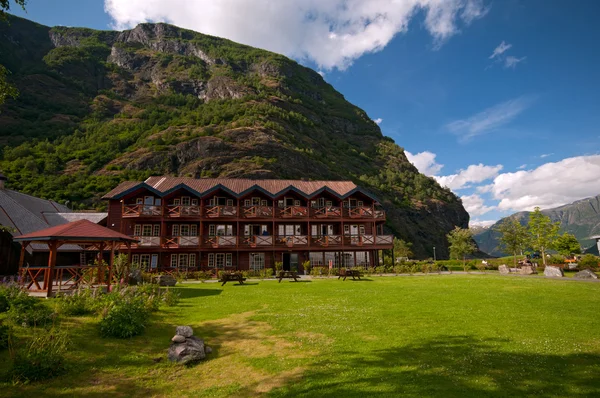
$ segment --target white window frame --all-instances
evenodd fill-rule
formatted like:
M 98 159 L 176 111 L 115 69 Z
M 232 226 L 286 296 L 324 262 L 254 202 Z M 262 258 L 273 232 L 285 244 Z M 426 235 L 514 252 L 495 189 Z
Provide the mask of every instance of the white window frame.
M 190 253 L 189 256 L 189 266 L 191 267 L 195 267 L 197 266 L 197 262 L 196 253 Z
M 250 253 L 250 269 L 254 271 L 259 271 L 265 268 L 265 254 L 264 252 L 261 252 L 257 253 Z
M 179 226 L 178 224 L 174 224 L 173 226 L 172 224 L 172 236 L 180 236 L 180 231 Z
M 180 198 L 177 198 L 173 200 L 173 204 L 176 205 L 176 206 L 181 204 L 181 202 Z
M 178 263 L 178 268 L 186 268 L 188 265 L 189 257 L 187 253 L 181 253 L 179 254 Z
M 133 254 L 131 259 L 131 263 L 140 265 L 140 255 L 138 254 Z
M 134 236 L 141 236 L 141 224 L 135 224 L 134 229 Z
M 160 225 L 158 224 L 154 224 L 156 225 L 153 225 L 153 236 L 157 237 L 160 236 Z
M 177 268 L 178 261 L 178 257 L 177 254 L 171 254 L 170 265 L 171 268 Z
M 191 205 L 194 206 L 198 206 L 198 200 L 197 198 L 193 198 L 192 200 L 191 198 Z

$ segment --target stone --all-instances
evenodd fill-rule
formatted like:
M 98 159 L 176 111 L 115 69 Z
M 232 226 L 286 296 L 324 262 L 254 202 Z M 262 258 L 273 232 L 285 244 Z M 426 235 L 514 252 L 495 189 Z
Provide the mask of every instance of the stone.
M 170 340 L 175 343 L 184 343 L 186 341 L 186 337 L 181 335 L 176 335 Z
M 498 267 L 499 273 L 505 275 L 510 273 L 510 269 L 505 265 L 503 264 Z
M 131 285 L 137 285 L 142 284 L 143 280 L 142 275 L 142 271 L 139 269 L 132 269 L 128 276 L 128 283 Z
M 546 266 L 544 270 L 544 275 L 547 277 L 564 277 L 564 274 L 562 269 L 556 266 Z
M 532 265 L 523 265 L 520 270 L 520 274 L 523 275 L 530 275 L 535 274 L 537 273 Z
M 189 326 L 178 326 L 176 329 L 176 334 L 184 337 L 188 338 L 193 336 L 193 329 Z
M 581 279 L 598 279 L 598 275 L 588 269 L 587 269 L 580 271 L 574 275 L 574 278 Z
M 206 357 L 205 349 L 203 340 L 196 338 L 194 339 L 188 338 L 182 343 L 172 343 L 168 351 L 168 357 L 170 361 L 186 364 L 192 362 L 200 361 Z
M 170 275 L 159 275 L 156 279 L 159 286 L 175 286 L 177 282 L 176 278 Z
M 213 352 L 211 351 L 213 351 L 211 347 L 207 346 L 205 346 L 205 354 L 209 354 Z

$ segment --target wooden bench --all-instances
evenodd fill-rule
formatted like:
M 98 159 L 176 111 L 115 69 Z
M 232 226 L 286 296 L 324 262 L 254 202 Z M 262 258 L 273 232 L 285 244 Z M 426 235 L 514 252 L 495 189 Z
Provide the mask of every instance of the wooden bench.
M 357 277 L 360 281 L 361 275 L 361 274 L 360 270 L 350 269 L 340 269 L 339 275 L 338 278 L 339 279 L 343 277 L 344 282 L 345 281 L 347 277 L 352 277 L 353 280 L 356 280 Z
M 246 280 L 241 273 L 224 273 L 221 275 L 221 279 L 219 279 L 219 282 L 222 282 L 222 286 L 231 281 L 232 282 L 236 282 L 236 280 L 239 284 L 243 284 Z
M 298 273 L 295 271 L 279 271 L 277 275 L 277 279 L 279 280 L 279 283 L 281 283 L 281 280 L 285 278 L 288 279 L 294 279 L 295 282 L 297 282 L 299 277 L 298 278 Z

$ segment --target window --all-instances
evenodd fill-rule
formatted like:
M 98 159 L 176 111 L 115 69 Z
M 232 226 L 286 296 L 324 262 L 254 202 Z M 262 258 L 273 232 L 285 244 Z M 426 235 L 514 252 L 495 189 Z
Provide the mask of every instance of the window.
M 209 228 L 209 235 L 224 236 L 233 236 L 233 226 L 231 225 L 210 225 Z
M 348 225 L 344 225 L 344 235 L 350 235 L 350 226 Z
M 192 267 L 196 267 L 197 264 L 196 259 L 196 255 L 195 253 L 191 253 L 190 255 L 189 253 L 189 266 Z
M 255 271 L 261 270 L 264 269 L 265 265 L 265 253 L 250 253 L 250 268 Z
M 211 236 L 215 236 L 216 234 L 216 225 L 209 225 L 209 235 Z
M 331 201 L 326 201 L 326 207 L 331 207 L 333 206 L 333 202 Z
M 140 236 L 141 234 L 141 226 L 140 224 L 136 224 L 134 227 L 134 236 Z
M 181 204 L 185 206 L 189 206 L 190 204 L 190 199 L 192 199 L 188 196 L 185 196 L 181 198 Z
M 313 266 L 322 266 L 324 265 L 323 254 L 322 252 L 310 252 L 309 255 L 309 259 L 312 267 Z
M 179 236 L 180 234 L 179 229 L 179 225 L 173 225 L 172 228 L 172 236 Z
M 213 253 L 209 253 L 208 256 L 208 267 L 214 268 L 215 258 L 215 254 Z
M 150 254 L 141 254 L 140 257 L 140 265 L 142 269 L 148 270 L 150 263 Z
M 357 204 L 358 202 L 358 207 L 363 207 L 364 206 L 364 202 L 362 201 L 358 201 Z
M 301 225 L 299 224 L 281 224 L 279 225 L 278 226 L 278 235 L 281 236 L 285 236 L 302 235 L 301 232 Z
M 294 202 L 294 206 L 301 206 L 301 204 L 300 200 L 295 200 Z
M 132 264 L 136 264 L 139 265 L 140 263 L 140 258 L 139 254 L 133 254 L 131 260 Z
M 198 226 L 196 224 L 192 224 L 191 226 L 190 224 L 190 236 L 198 236 L 198 232 L 197 230 Z
M 140 205 L 143 204 L 143 199 L 141 198 L 136 198 L 136 204 Z
M 356 252 L 356 265 L 365 267 L 369 266 L 369 252 Z
M 247 198 L 244 202 L 244 206 L 246 207 L 250 207 L 251 205 L 251 201 L 248 199 Z
M 153 236 L 160 236 L 160 226 L 161 225 L 157 224 L 153 226 Z
M 186 268 L 188 265 L 188 254 L 179 254 L 179 260 L 178 264 L 179 268 Z
M 161 206 L 162 202 L 162 199 L 160 198 L 156 198 L 154 203 L 156 207 L 157 206 Z
M 228 206 L 233 206 L 234 204 L 233 200 L 231 199 L 227 199 L 226 204 Z
M 324 254 L 325 266 L 329 266 L 330 262 L 332 266 L 333 267 L 339 268 L 340 264 L 340 260 L 339 255 L 337 252 L 325 252 Z
M 267 200 L 261 200 L 261 206 L 268 206 L 268 204 Z
M 208 253 L 208 267 L 213 268 L 222 269 L 225 267 L 232 267 L 232 253 Z
M 154 205 L 154 197 L 152 196 L 145 196 L 144 199 L 144 205 Z
M 198 205 L 198 199 L 192 199 L 191 201 L 191 205 L 196 206 Z
M 175 205 L 179 205 L 181 204 L 181 200 L 178 198 L 176 199 L 174 199 L 173 204 Z
M 143 225 L 142 228 L 142 236 L 152 236 L 152 225 Z
M 258 197 L 253 197 L 252 200 L 252 205 L 259 205 L 260 203 L 260 198 Z
M 171 258 L 170 265 L 171 268 L 176 268 L 177 266 L 177 254 L 171 254 Z
M 181 224 L 183 225 L 180 225 L 180 232 L 181 236 L 189 236 L 189 225 L 185 224 Z

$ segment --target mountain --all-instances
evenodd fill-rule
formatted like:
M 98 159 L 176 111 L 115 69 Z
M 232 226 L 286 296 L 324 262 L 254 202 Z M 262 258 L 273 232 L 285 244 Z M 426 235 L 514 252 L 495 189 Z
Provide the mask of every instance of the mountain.
M 388 212 L 388 229 L 412 244 L 417 257 L 430 257 L 435 246 L 439 257 L 448 256 L 446 234 L 456 226 L 467 227 L 469 218 L 459 198 L 434 180 L 419 173 L 392 139 L 383 136 L 379 128 L 363 110 L 351 104 L 316 72 L 280 55 L 165 24 L 143 24 L 123 32 L 61 27 L 46 27 L 21 18 L 10 17 L 8 23 L 0 23 L 0 62 L 11 71 L 10 80 L 20 91 L 19 97 L 6 103 L 0 114 L 0 143 L 4 148 L 0 158 L 0 169 L 6 174 L 13 189 L 59 201 L 68 200 L 77 207 L 104 207 L 99 197 L 122 181 L 144 179 L 151 175 L 172 175 L 202 177 L 349 179 L 374 193 Z
M 595 247 L 595 241 L 588 238 L 594 235 L 600 235 L 600 195 L 597 196 L 576 201 L 570 204 L 551 209 L 542 210 L 542 213 L 550 217 L 553 222 L 560 222 L 560 231 L 573 234 L 581 244 L 582 248 L 586 248 Z M 495 228 L 506 219 L 505 217 L 492 226 L 484 230 L 474 233 L 474 238 L 481 250 L 493 256 L 502 256 L 507 254 L 498 249 L 498 241 L 499 233 L 495 231 Z M 530 212 L 519 212 L 506 218 L 516 218 L 525 226 L 528 222 Z

